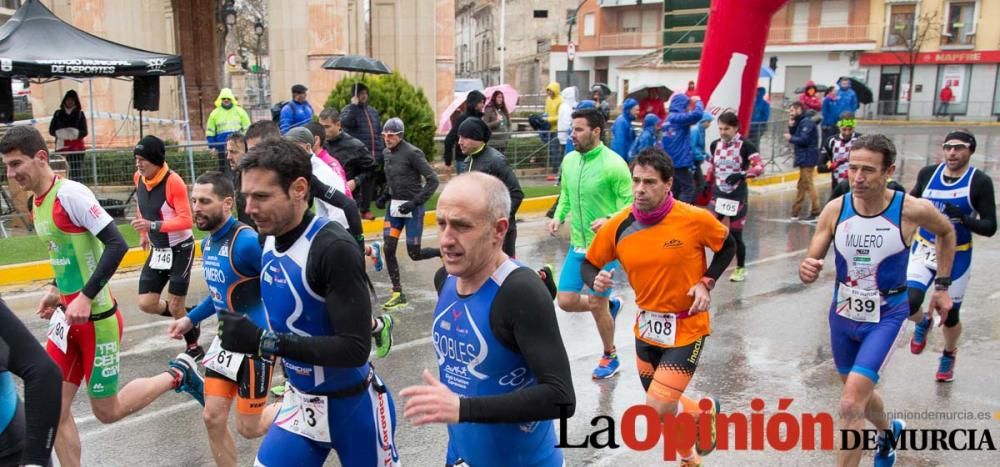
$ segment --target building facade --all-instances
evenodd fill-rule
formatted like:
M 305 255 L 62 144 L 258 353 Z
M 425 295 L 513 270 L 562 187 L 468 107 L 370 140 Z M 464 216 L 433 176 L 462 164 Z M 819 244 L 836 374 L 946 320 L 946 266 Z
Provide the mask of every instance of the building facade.
M 687 82 L 697 80 L 699 58 L 710 5 L 710 0 L 666 0 L 656 1 L 616 0 L 587 0 L 581 10 L 584 19 L 579 26 L 581 38 L 575 69 L 588 75 L 590 82 L 608 82 L 613 89 L 626 91 L 638 84 L 662 84 L 673 90 L 686 89 Z M 877 48 L 871 36 L 871 0 L 792 0 L 773 17 L 765 55 L 765 67 L 772 57 L 778 59 L 774 79 L 763 79 L 760 85 L 770 88 L 774 99 L 792 95 L 809 80 L 832 86 L 839 77 L 847 75 L 864 78 L 859 61 L 860 54 Z M 553 70 L 565 69 L 566 57 L 552 54 Z M 624 92 L 618 92 L 618 103 L 624 99 Z M 595 15 L 593 20 L 586 20 L 588 14 Z
M 555 44 L 566 44 L 569 31 L 568 19 L 576 10 L 580 0 L 455 0 L 455 36 L 456 78 L 480 78 L 486 86 L 507 83 L 512 85 L 524 94 L 540 93 L 547 83 L 550 72 L 549 52 Z M 501 78 L 500 53 L 504 54 L 504 70 Z M 501 21 L 501 3 L 505 3 L 505 21 Z M 505 30 L 501 42 L 501 25 Z
M 1000 118 L 1000 8 L 1000 2 L 993 0 L 884 0 L 872 5 L 872 17 L 881 23 L 872 38 L 878 45 L 878 50 L 860 55 L 860 62 L 878 102 L 868 113 L 885 118 L 908 115 L 912 118 L 952 118 L 956 120 L 979 120 Z M 942 102 L 942 91 L 946 86 L 953 97 L 949 102 Z

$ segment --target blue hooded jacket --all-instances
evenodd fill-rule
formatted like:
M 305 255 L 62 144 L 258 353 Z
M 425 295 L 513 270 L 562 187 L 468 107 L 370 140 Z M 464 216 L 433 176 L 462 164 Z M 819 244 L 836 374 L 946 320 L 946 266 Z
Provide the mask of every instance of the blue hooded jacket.
M 840 103 L 838 112 L 837 113 L 839 119 L 839 113 L 847 111 L 856 113 L 859 107 L 859 101 L 856 92 L 851 88 L 850 81 L 847 82 L 847 86 L 845 88 L 843 81 L 845 80 L 841 80 L 838 95 Z
M 704 161 L 708 156 L 706 151 L 705 130 L 700 123 L 709 122 L 713 121 L 713 117 L 710 113 L 704 112 L 701 119 L 697 124 L 692 127 L 691 138 L 692 155 L 697 163 Z
M 656 132 L 661 120 L 655 114 L 649 113 L 643 118 L 643 129 L 632 145 L 627 155 L 626 162 L 630 162 L 642 151 L 657 144 Z
M 845 111 L 843 96 L 839 96 L 833 100 L 828 96 L 824 97 L 822 108 L 822 127 L 828 127 L 835 126 L 843 109 Z
M 767 90 L 763 87 L 758 87 L 751 118 L 751 123 L 765 123 L 769 121 L 771 112 L 770 103 L 765 98 Z
M 668 115 L 663 127 L 662 148 L 671 156 L 675 169 L 691 169 L 694 165 L 694 160 L 692 156 L 690 136 L 691 126 L 702 120 L 704 107 L 701 101 L 697 103 L 694 110 L 690 112 L 686 111 L 690 99 L 681 92 L 673 96 L 670 102 Z
M 635 133 L 630 123 L 635 119 L 631 115 L 630 110 L 638 105 L 638 101 L 632 98 L 628 98 L 624 101 L 622 113 L 616 119 L 612 128 L 612 132 L 611 149 L 621 157 L 627 160 L 629 151 L 635 140 Z

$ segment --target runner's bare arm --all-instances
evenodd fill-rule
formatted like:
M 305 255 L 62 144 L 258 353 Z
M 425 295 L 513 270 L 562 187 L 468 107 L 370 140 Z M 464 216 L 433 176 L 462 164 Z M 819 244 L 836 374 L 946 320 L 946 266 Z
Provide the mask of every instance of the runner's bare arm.
M 837 220 L 842 207 L 843 197 L 829 201 L 822 211 L 819 217 L 816 230 L 808 248 L 807 255 L 800 265 L 799 276 L 802 283 L 812 283 L 817 279 L 823 267 L 823 262 L 833 238 Z

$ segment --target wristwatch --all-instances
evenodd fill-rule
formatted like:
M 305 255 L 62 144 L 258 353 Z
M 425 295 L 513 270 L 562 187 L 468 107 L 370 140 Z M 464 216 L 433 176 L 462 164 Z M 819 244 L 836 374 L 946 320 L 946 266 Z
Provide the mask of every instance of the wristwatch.
M 709 277 L 702 277 L 699 282 L 705 286 L 709 291 L 713 290 L 716 284 L 716 280 Z
M 161 222 L 159 221 L 152 221 L 150 224 L 150 231 L 157 232 L 159 232 L 161 226 Z
M 948 290 L 953 280 L 949 277 L 939 277 L 934 280 L 935 290 Z
M 262 356 L 271 356 L 276 354 L 278 350 L 278 343 L 279 339 L 276 333 L 272 331 L 265 331 L 261 337 L 259 345 L 259 354 Z

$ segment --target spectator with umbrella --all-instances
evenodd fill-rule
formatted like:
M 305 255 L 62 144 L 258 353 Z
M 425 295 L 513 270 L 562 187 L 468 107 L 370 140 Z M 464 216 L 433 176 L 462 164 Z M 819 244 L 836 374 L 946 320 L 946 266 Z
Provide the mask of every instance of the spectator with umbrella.
M 840 103 L 838 115 L 843 112 L 847 112 L 856 113 L 859 107 L 859 97 L 856 91 L 855 92 L 852 79 L 847 77 L 842 77 L 839 81 L 839 89 L 838 96 Z M 835 122 L 831 122 L 830 125 L 835 125 Z
M 812 110 L 818 112 L 822 112 L 822 101 L 818 93 L 818 88 L 814 81 L 808 80 L 803 91 L 799 97 L 799 101 L 806 110 Z
M 512 128 L 509 110 L 509 106 L 503 92 L 499 89 L 494 91 L 490 97 L 489 103 L 485 107 L 483 119 L 491 131 L 492 136 L 489 140 L 490 145 L 496 149 L 501 154 L 505 153 L 507 144 Z
M 354 84 L 351 102 L 340 111 L 340 121 L 343 131 L 364 143 L 368 150 L 373 160 L 377 161 L 384 150 L 384 143 L 381 130 L 382 126 L 378 110 L 368 105 L 369 99 L 369 88 L 363 83 L 359 82 Z M 358 205 L 363 218 L 368 220 L 375 219 L 370 209 L 378 183 L 380 169 L 376 168 L 375 174 L 370 183 L 361 186 L 361 191 Z
M 591 88 L 591 94 L 592 100 L 596 103 L 597 107 L 602 113 L 604 116 L 606 121 L 610 120 L 610 106 L 607 100 L 607 96 L 611 94 L 610 88 L 605 83 L 595 83 Z
M 473 90 L 468 93 L 466 99 L 466 109 L 454 122 L 451 129 L 444 140 L 444 161 L 445 165 L 450 167 L 454 159 L 456 166 L 456 174 L 460 174 L 466 171 L 465 157 L 457 143 L 459 139 L 458 128 L 466 119 L 471 118 L 483 119 L 484 115 L 484 111 L 486 103 L 486 97 L 481 91 Z

